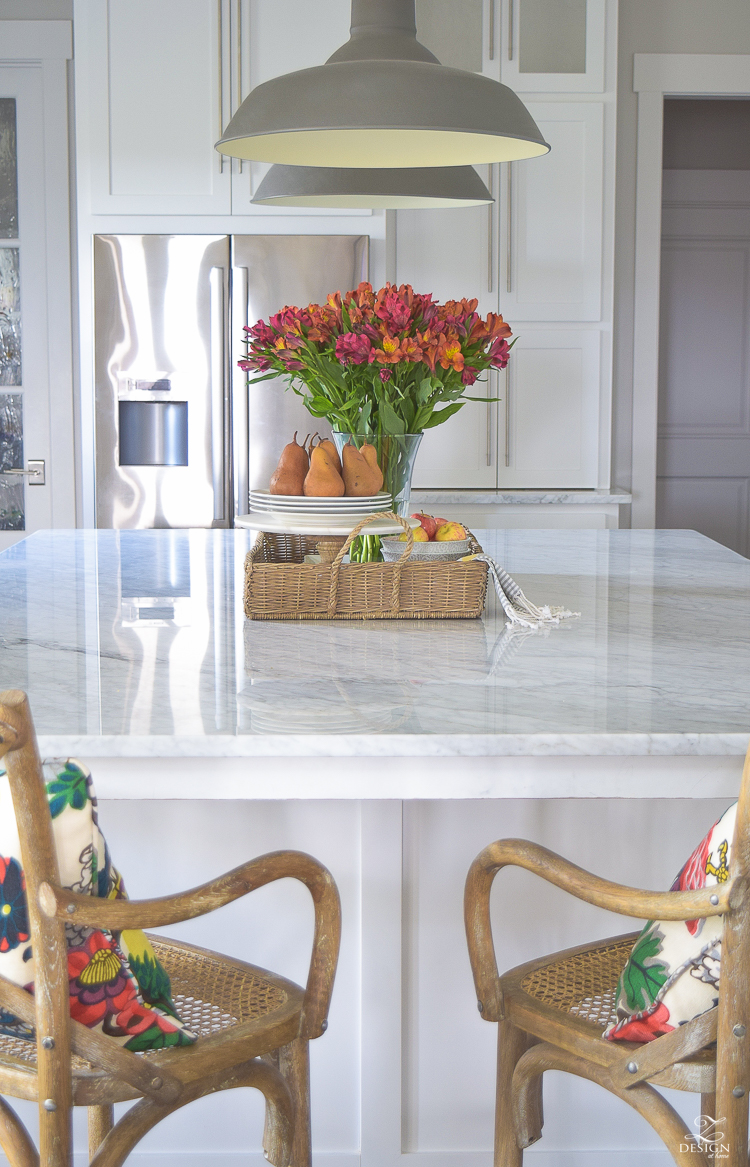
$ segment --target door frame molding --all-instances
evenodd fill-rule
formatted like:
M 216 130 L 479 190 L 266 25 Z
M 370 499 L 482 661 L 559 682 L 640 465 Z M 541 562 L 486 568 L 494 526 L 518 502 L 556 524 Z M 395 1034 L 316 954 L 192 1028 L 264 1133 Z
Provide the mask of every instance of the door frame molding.
M 656 519 L 656 482 L 658 393 L 663 121 L 664 96 L 701 96 L 750 97 L 750 55 L 688 54 L 635 54 L 633 88 L 638 97 L 636 180 L 636 204 L 632 424 L 632 528 L 654 528 Z
M 72 527 L 76 525 L 75 448 L 76 443 L 73 375 L 68 122 L 68 63 L 73 57 L 72 22 L 64 20 L 0 20 L 2 43 L 0 47 L 0 67 L 39 69 L 41 80 L 43 128 L 44 210 L 44 246 L 46 277 L 46 327 L 49 413 L 49 463 L 46 472 L 50 501 L 50 522 L 53 527 Z M 26 536 L 24 531 L 15 536 L 4 533 L 0 537 L 0 549 Z

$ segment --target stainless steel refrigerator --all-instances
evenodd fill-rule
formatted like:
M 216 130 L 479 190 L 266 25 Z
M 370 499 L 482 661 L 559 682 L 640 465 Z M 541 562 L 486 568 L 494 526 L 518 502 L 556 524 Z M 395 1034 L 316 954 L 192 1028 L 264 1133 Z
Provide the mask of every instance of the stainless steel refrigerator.
M 301 438 L 318 427 L 297 396 L 276 380 L 249 387 L 236 361 L 244 354 L 242 325 L 266 318 L 285 306 L 322 302 L 329 293 L 356 287 L 368 271 L 368 236 L 309 236 L 101 235 L 94 238 L 97 526 L 107 528 L 232 527 L 234 515 L 247 512 L 249 488 L 266 486 L 283 447 L 297 429 Z

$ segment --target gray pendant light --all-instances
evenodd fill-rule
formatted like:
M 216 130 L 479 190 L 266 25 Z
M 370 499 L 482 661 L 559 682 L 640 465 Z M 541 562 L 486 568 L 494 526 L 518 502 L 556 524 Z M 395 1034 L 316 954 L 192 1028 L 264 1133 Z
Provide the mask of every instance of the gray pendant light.
M 293 166 L 278 164 L 272 167 L 262 181 L 252 201 L 254 205 L 383 209 L 467 207 L 493 203 L 492 195 L 472 166 L 369 169 L 345 169 L 329 167 Z
M 284 164 L 344 168 L 401 168 L 454 166 L 515 160 L 542 155 L 550 150 L 529 112 L 511 89 L 482 75 L 441 65 L 416 39 L 415 0 L 352 0 L 351 37 L 324 65 L 276 77 L 252 89 L 231 120 L 216 148 L 225 155 Z

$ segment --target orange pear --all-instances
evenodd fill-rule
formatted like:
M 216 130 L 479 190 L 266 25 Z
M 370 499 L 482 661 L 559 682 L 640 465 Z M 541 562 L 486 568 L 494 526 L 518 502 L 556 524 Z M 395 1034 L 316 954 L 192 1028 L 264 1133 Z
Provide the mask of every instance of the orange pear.
M 383 473 L 378 463 L 377 455 L 377 451 L 374 445 L 368 443 L 364 443 L 361 448 L 361 452 L 373 472 L 373 487 L 370 493 L 377 493 L 382 487 L 384 478 Z
M 345 483 L 322 444 L 313 448 L 310 461 L 310 468 L 304 480 L 303 488 L 305 496 L 324 497 L 338 497 L 345 494 Z
M 343 475 L 347 496 L 353 497 L 370 495 L 376 493 L 382 483 L 382 474 L 376 464 L 375 470 L 362 452 L 350 442 L 343 447 L 342 457 L 343 463 Z
M 276 469 L 270 480 L 270 493 L 278 495 L 302 495 L 304 482 L 309 466 L 307 451 L 296 442 L 297 431 L 295 431 L 293 441 L 284 447 Z

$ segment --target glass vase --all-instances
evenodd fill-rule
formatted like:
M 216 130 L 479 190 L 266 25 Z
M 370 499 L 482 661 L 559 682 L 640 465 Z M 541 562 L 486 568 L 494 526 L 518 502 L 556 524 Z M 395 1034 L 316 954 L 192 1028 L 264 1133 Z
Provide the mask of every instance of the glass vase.
M 367 436 L 334 432 L 333 439 L 340 457 L 344 446 L 350 442 L 359 449 L 365 442 L 375 446 L 379 465 L 384 475 L 383 489 L 391 495 L 391 507 L 397 514 L 408 517 L 409 513 L 412 476 L 417 453 L 423 434 L 406 434 L 402 435 L 384 434 Z

